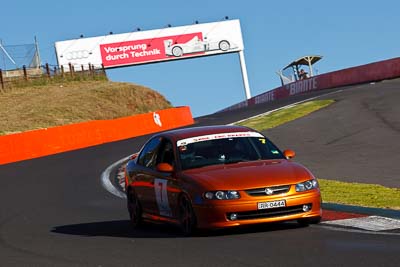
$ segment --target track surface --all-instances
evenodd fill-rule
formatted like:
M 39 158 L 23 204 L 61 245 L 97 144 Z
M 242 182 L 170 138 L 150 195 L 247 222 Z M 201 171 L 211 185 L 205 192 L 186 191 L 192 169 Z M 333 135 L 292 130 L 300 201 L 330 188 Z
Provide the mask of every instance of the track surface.
M 335 99 L 337 102 L 327 108 L 314 113 L 310 115 L 265 132 L 268 136 L 282 147 L 291 148 L 298 153 L 297 161 L 301 162 L 312 170 L 317 177 L 331 179 L 354 182 L 371 183 L 379 184 L 390 187 L 400 187 L 400 129 L 400 80 L 394 80 L 375 84 L 358 86 L 351 90 L 346 90 L 340 93 L 326 96 L 320 99 Z
M 397 266 L 400 259 L 400 236 L 338 231 L 319 226 L 303 228 L 291 223 L 272 225 L 263 225 L 256 228 L 243 228 L 226 231 L 211 232 L 208 236 L 182 238 L 173 226 L 149 225 L 139 232 L 132 232 L 129 227 L 124 201 L 105 191 L 100 184 L 100 174 L 107 166 L 138 149 L 147 137 L 133 139 L 28 161 L 0 166 L 0 266 L 223 266 L 343 266 Z M 307 125 L 314 125 L 312 119 L 319 118 L 318 122 L 324 121 L 323 117 L 331 113 L 335 116 L 324 122 L 343 123 L 339 128 L 326 128 L 321 137 L 299 128 L 300 121 L 291 123 L 286 127 L 267 132 L 278 145 L 295 149 L 299 155 L 297 159 L 325 178 L 337 178 L 339 171 L 345 180 L 374 181 L 378 179 L 380 164 L 386 164 L 388 169 L 382 172 L 382 183 L 398 185 L 398 178 L 392 174 L 398 173 L 398 156 L 395 152 L 398 141 L 399 112 L 396 101 L 400 99 L 395 89 L 400 90 L 400 80 L 377 84 L 352 87 L 333 95 L 340 100 L 337 104 L 303 119 Z M 250 110 L 216 114 L 198 119 L 200 125 L 227 123 L 300 100 L 306 96 L 298 97 L 255 107 Z M 338 152 L 350 160 L 359 160 L 356 173 L 361 176 L 354 176 L 353 165 L 349 164 L 335 168 L 318 168 L 318 164 L 323 164 L 328 158 L 333 165 L 342 155 L 332 159 Z M 371 130 L 360 125 L 359 109 L 372 113 Z M 354 104 L 354 110 L 346 102 L 347 97 L 362 98 L 361 93 L 373 90 L 366 98 L 365 105 Z M 292 135 L 299 139 L 299 132 L 307 134 L 303 146 L 298 146 Z M 363 153 L 377 153 L 375 158 L 366 157 Z M 338 111 L 341 104 L 348 108 L 344 113 Z M 322 91 L 314 94 L 325 94 L 330 91 Z M 326 151 L 325 146 L 329 147 L 333 152 Z M 357 146 L 351 147 L 352 142 L 357 142 Z M 357 133 L 365 137 L 357 139 Z M 372 148 L 363 150 L 364 145 Z M 386 109 L 389 104 L 393 109 Z M 307 152 L 315 157 L 308 157 Z

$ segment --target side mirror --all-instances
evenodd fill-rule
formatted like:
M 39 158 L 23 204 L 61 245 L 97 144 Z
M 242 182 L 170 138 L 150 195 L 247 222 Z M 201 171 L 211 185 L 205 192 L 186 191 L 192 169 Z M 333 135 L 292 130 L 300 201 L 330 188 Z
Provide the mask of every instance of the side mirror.
M 295 157 L 295 152 L 292 150 L 287 149 L 289 150 L 285 150 L 284 149 L 283 154 L 286 158 L 286 159 L 290 159 Z
M 156 166 L 156 170 L 160 172 L 172 173 L 174 169 L 173 166 L 168 163 L 160 163 Z

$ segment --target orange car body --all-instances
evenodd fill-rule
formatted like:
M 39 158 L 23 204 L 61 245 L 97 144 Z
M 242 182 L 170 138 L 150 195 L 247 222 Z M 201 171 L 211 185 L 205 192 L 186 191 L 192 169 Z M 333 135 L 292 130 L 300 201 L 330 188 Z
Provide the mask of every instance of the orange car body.
M 220 228 L 243 225 L 292 220 L 319 222 L 321 215 L 321 195 L 315 178 L 310 171 L 301 165 L 292 161 L 284 156 L 294 156 L 294 152 L 290 151 L 281 152 L 270 143 L 270 149 L 274 158 L 270 159 L 260 159 L 226 162 L 227 156 L 220 156 L 218 164 L 184 167 L 184 153 L 188 153 L 190 144 L 202 145 L 213 140 L 232 140 L 236 138 L 249 138 L 258 145 L 267 145 L 268 139 L 259 133 L 249 128 L 237 126 L 211 126 L 176 130 L 158 134 L 148 141 L 139 153 L 137 158 L 130 161 L 126 166 L 125 186 L 128 196 L 128 206 L 131 216 L 137 208 L 139 219 L 145 219 L 183 224 L 185 216 L 180 201 L 183 196 L 188 200 L 192 213 L 193 224 L 199 228 Z M 193 157 L 191 162 L 205 160 L 204 156 L 197 158 Z M 163 142 L 169 144 L 164 146 L 167 152 L 162 153 Z M 310 188 L 305 190 L 304 184 Z

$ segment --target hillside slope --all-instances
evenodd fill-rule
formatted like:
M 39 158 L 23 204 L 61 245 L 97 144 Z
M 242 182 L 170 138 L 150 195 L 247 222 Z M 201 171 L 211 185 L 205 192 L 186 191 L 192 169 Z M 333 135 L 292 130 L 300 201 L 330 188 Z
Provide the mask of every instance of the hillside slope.
M 17 132 L 93 120 L 111 119 L 154 111 L 171 107 L 171 104 L 160 94 L 146 87 L 134 84 L 105 81 L 75 81 L 43 86 L 36 86 L 21 88 L 17 88 L 4 92 L 0 92 L 0 135 Z

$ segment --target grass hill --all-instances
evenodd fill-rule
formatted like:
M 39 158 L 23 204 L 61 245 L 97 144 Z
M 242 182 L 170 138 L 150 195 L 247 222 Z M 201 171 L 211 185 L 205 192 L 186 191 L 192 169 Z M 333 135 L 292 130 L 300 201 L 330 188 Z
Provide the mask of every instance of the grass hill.
M 171 104 L 160 94 L 146 87 L 134 84 L 99 80 L 97 81 L 62 81 L 46 85 L 34 86 L 26 86 L 9 89 L 4 91 L 0 91 L 0 135 L 30 130 L 93 120 L 111 119 L 154 111 L 171 107 Z

